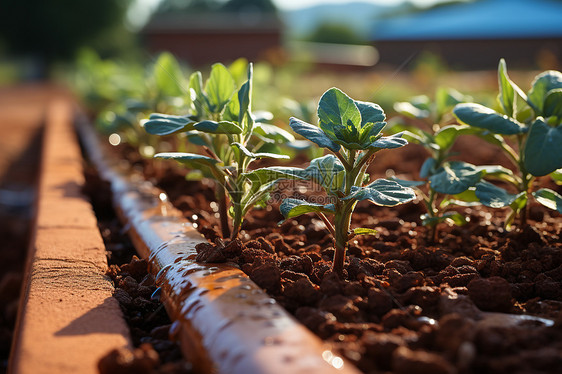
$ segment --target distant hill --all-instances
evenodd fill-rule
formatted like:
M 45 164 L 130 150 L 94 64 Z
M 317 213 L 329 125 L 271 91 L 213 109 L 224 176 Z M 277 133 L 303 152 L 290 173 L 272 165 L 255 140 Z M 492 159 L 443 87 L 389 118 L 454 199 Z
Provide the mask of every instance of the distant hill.
M 287 32 L 291 35 L 304 35 L 310 33 L 319 23 L 327 21 L 342 23 L 346 23 L 362 36 L 368 37 L 373 25 L 374 19 L 382 14 L 394 9 L 395 7 L 364 2 L 353 2 L 345 4 L 322 4 L 307 8 L 300 9 L 282 12 L 281 15 L 285 23 Z

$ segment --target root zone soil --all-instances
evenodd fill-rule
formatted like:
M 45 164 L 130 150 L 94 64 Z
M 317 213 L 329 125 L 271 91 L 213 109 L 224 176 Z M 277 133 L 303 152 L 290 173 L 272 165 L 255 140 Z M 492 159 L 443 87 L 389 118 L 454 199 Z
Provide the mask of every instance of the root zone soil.
M 407 204 L 392 209 L 364 204 L 358 206 L 351 225 L 378 229 L 377 236 L 361 236 L 351 242 L 347 252 L 345 279 L 341 280 L 329 271 L 333 252 L 332 239 L 321 220 L 308 215 L 276 225 L 282 218 L 275 204 L 263 210 L 252 210 L 244 223 L 241 239 L 233 242 L 221 241 L 211 185 L 185 180 L 185 171 L 173 164 L 141 159 L 123 147 L 122 153 L 130 162 L 143 170 L 147 178 L 166 191 L 170 199 L 211 243 L 198 246 L 199 261 L 216 262 L 234 262 L 300 321 L 366 373 L 562 373 L 562 223 L 560 214 L 532 204 L 529 209 L 529 224 L 507 233 L 502 227 L 506 212 L 481 207 L 460 210 L 471 218 L 469 224 L 462 227 L 439 225 L 439 243 L 426 242 L 426 229 L 420 225 L 421 204 Z M 379 154 L 371 174 L 380 177 L 390 168 L 407 178 L 414 179 L 426 155 L 419 147 L 410 145 L 401 150 Z M 457 146 L 458 150 L 479 148 L 480 159 L 473 156 L 468 161 L 477 164 L 497 163 L 501 156 L 485 144 L 469 138 Z M 539 183 L 560 192 L 561 188 L 541 177 Z
M 135 249 L 128 237 L 125 229 L 120 223 L 112 207 L 112 199 L 110 186 L 99 178 L 95 170 L 88 167 L 85 171 L 86 182 L 84 193 L 89 197 L 98 219 L 98 225 L 106 247 L 109 266 L 108 273 L 115 285 L 114 297 L 118 300 L 129 327 L 135 349 L 131 350 L 124 348 L 110 352 L 99 361 L 98 368 L 101 374 L 139 374 L 150 373 L 173 374 L 191 374 L 191 364 L 185 361 L 181 353 L 178 343 L 170 339 L 171 322 L 163 305 L 159 300 L 155 279 L 148 271 L 147 261 L 136 256 Z

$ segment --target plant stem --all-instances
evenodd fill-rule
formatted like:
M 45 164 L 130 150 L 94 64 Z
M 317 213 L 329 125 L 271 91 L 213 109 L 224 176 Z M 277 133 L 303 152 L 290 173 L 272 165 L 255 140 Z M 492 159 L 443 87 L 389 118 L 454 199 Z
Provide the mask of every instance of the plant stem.
M 341 202 L 341 201 L 336 204 L 336 211 L 334 220 L 335 236 L 335 250 L 332 269 L 340 278 L 343 278 L 343 273 L 345 261 L 345 255 L 348 242 L 351 217 L 353 209 L 356 203 L 355 201 L 351 201 Z
M 216 192 L 217 200 L 219 208 L 220 224 L 223 238 L 226 238 L 230 237 L 230 229 L 228 219 L 228 215 L 227 200 L 224 188 L 222 185 L 216 185 Z

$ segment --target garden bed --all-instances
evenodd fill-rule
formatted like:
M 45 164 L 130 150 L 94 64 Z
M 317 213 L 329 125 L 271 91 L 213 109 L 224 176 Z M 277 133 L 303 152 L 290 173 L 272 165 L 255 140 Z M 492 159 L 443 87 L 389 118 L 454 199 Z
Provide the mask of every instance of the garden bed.
M 420 224 L 419 216 L 422 212 L 419 205 L 410 204 L 397 208 L 359 206 L 354 217 L 359 226 L 378 229 L 377 236 L 362 237 L 354 241 L 348 250 L 345 279 L 341 280 L 329 271 L 333 254 L 332 239 L 320 220 L 306 216 L 277 225 L 282 218 L 275 205 L 263 210 L 254 210 L 242 226 L 241 241 L 220 242 L 219 224 L 212 192 L 209 185 L 184 180 L 185 172 L 173 164 L 143 159 L 123 145 L 121 156 L 137 167 L 142 166 L 146 178 L 165 190 L 168 198 L 211 241 L 219 244 L 199 246 L 199 259 L 214 263 L 233 262 L 306 326 L 364 372 L 392 371 L 397 373 L 416 372 L 534 372 L 555 373 L 561 368 L 561 283 L 562 255 L 560 214 L 534 204 L 530 209 L 530 224 L 508 233 L 502 227 L 506 212 L 484 208 L 465 210 L 471 221 L 464 227 L 442 225 L 438 244 L 427 243 L 427 229 Z M 411 146 L 392 155 L 381 154 L 373 174 L 382 174 L 399 159 L 413 175 L 421 163 L 419 147 Z M 494 150 L 471 138 L 457 145 L 457 150 L 474 147 L 474 143 L 483 148 L 482 157 L 495 157 Z M 545 177 L 541 183 L 557 189 Z M 477 164 L 485 161 L 473 157 L 470 161 Z

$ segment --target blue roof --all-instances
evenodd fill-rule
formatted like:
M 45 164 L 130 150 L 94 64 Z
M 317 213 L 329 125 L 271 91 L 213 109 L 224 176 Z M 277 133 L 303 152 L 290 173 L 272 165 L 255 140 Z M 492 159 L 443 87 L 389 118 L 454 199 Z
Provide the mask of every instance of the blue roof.
M 526 38 L 562 37 L 562 2 L 551 0 L 481 0 L 475 2 L 454 4 L 431 9 L 417 13 L 380 20 L 375 24 L 371 35 L 373 40 L 430 40 L 473 39 L 503 39 Z

